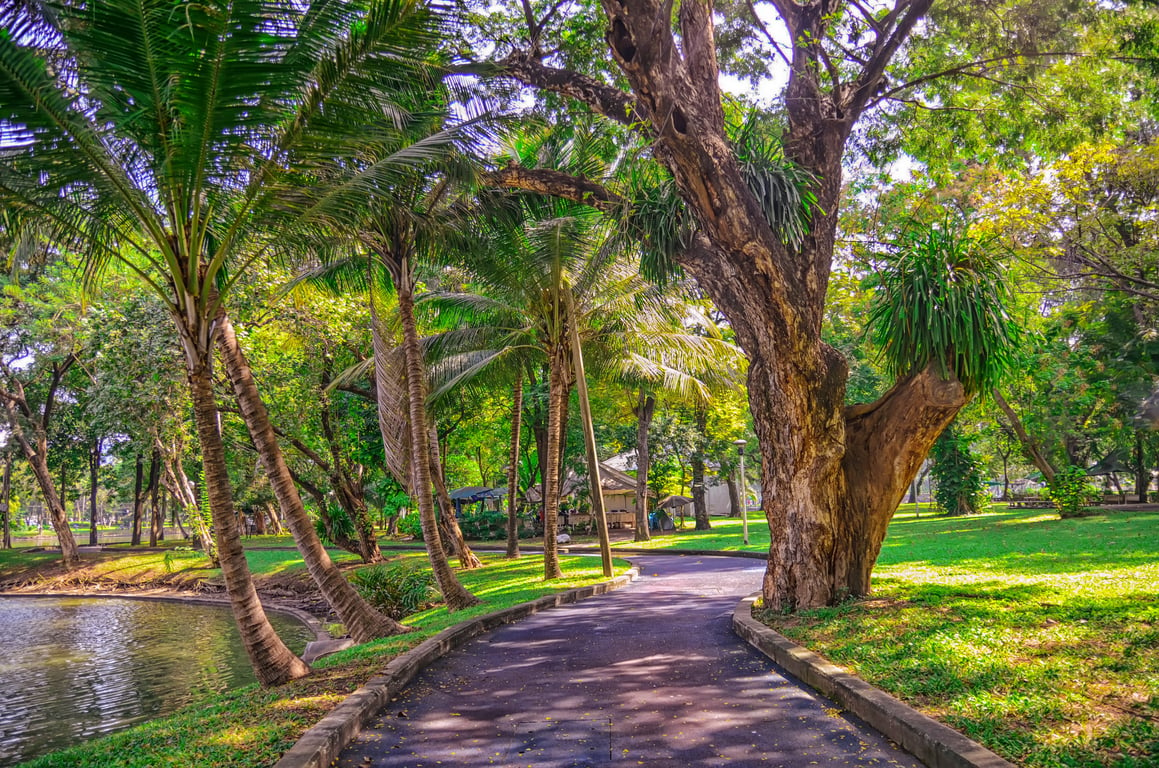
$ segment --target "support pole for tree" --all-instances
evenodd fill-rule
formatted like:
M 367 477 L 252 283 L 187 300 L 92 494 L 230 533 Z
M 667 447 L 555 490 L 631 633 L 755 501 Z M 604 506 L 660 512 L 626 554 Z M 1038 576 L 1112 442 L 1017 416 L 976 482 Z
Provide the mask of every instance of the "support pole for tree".
M 593 512 L 597 526 L 604 577 L 610 578 L 613 574 L 609 535 L 600 479 L 596 445 L 581 344 L 578 332 L 573 298 L 569 288 L 564 294 L 571 322 L 569 323 L 573 362 L 577 386 L 577 392 L 581 410 Z
M 742 520 L 742 524 L 743 544 L 749 545 L 749 537 L 747 515 L 747 493 L 744 461 L 745 455 L 745 447 L 748 442 L 743 439 L 739 439 L 733 442 L 738 447 L 739 459 L 740 491 L 740 509 Z
M 12 454 L 8 453 L 5 457 L 5 462 L 3 476 L 0 482 L 0 517 L 2 517 L 2 549 L 12 549 L 11 532 L 11 511 L 10 506 L 11 484 Z

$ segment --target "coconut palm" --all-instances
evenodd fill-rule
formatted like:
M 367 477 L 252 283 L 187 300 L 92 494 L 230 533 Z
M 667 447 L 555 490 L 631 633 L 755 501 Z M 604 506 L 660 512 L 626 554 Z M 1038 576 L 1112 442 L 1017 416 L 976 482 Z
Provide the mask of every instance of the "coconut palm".
M 165 301 L 182 345 L 224 578 L 243 640 L 260 682 L 274 685 L 309 671 L 274 634 L 258 601 L 240 543 L 212 386 L 213 346 L 222 338 L 226 366 L 293 531 L 312 574 L 336 609 L 351 608 L 347 624 L 365 618 L 367 636 L 400 629 L 361 603 L 324 554 L 284 468 L 251 378 L 225 333 L 224 301 L 248 264 L 265 257 L 280 237 L 310 215 L 320 198 L 364 197 L 388 185 L 396 170 L 424 154 L 409 143 L 404 157 L 396 153 L 399 123 L 407 120 L 396 96 L 431 83 L 430 62 L 441 32 L 438 19 L 418 0 L 322 0 L 294 3 L 253 0 L 103 0 L 99 3 L 43 0 L 0 5 L 0 200 L 23 217 L 49 224 L 60 246 L 88 254 L 89 278 L 97 278 L 110 260 L 117 259 Z

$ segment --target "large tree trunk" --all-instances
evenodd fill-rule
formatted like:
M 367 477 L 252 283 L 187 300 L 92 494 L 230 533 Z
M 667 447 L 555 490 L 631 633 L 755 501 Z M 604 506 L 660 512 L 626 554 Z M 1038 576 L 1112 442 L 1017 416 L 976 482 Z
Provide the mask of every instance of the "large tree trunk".
M 150 471 L 148 491 L 148 496 L 150 508 L 150 524 L 149 547 L 158 547 L 160 532 L 162 524 L 159 506 L 160 485 L 159 480 L 161 460 L 156 449 L 150 465 Z
M 562 411 L 566 406 L 567 390 L 563 371 L 566 361 L 559 348 L 549 351 L 550 359 L 546 447 L 546 455 L 543 463 L 544 479 L 543 518 L 543 544 L 545 581 L 563 577 L 560 567 L 557 540 L 560 493 L 560 475 L 562 432 Z
M 456 518 L 454 506 L 449 494 L 445 480 L 444 469 L 440 454 L 437 428 L 433 424 L 430 430 L 430 464 L 437 497 L 441 512 L 440 523 L 451 548 L 459 561 L 460 569 L 469 570 L 481 567 L 482 563 L 468 545 Z
M 1135 458 L 1136 464 L 1135 481 L 1135 485 L 1138 503 L 1147 503 L 1148 493 L 1150 482 L 1150 477 L 1145 463 L 1144 454 L 1144 448 L 1142 430 L 1137 429 L 1135 435 Z
M 743 501 L 740 497 L 740 493 L 736 473 L 730 471 L 726 480 L 729 494 L 730 506 L 730 517 L 739 517 L 746 512 L 742 505 Z
M 922 372 L 903 378 L 874 404 L 850 408 L 847 412 L 847 448 L 844 459 L 849 499 L 845 508 L 839 544 L 846 543 L 835 562 L 840 565 L 847 559 L 848 564 L 837 585 L 846 587 L 851 594 L 862 595 L 870 592 L 870 575 L 894 512 L 938 437 L 969 399 L 956 378 L 943 379 L 932 363 Z
M 0 525 L 2 525 L 2 540 L 0 546 L 4 549 L 12 549 L 11 528 L 11 509 L 10 505 L 11 493 L 12 453 L 5 453 L 4 469 L 0 485 Z
M 518 491 L 519 454 L 523 401 L 523 377 L 521 371 L 516 374 L 512 396 L 512 423 L 507 472 L 507 529 L 506 558 L 516 558 L 520 557 L 519 544 L 519 528 L 517 495 Z
M 256 592 L 241 543 L 214 398 L 210 366 L 212 346 L 199 336 L 211 336 L 207 329 L 203 335 L 195 329 L 187 329 L 179 317 L 178 323 L 187 357 L 187 370 L 204 469 L 204 480 L 209 499 L 222 573 L 240 635 L 258 680 L 262 686 L 276 686 L 309 673 L 309 667 L 286 647 L 270 624 Z
M 97 511 L 98 477 L 101 449 L 103 439 L 95 438 L 89 457 L 90 484 L 89 495 L 89 546 L 96 546 L 99 542 L 97 528 Z
M 1052 483 L 1056 474 L 1056 470 L 1033 438 L 1029 435 L 1017 414 L 998 390 L 994 389 L 991 393 L 995 401 L 1006 417 L 1025 454 L 1040 471 L 1047 483 Z
M 696 446 L 691 458 L 692 474 L 692 492 L 694 504 L 695 530 L 711 530 L 706 500 L 704 448 L 706 439 L 707 423 L 707 409 L 702 406 L 697 406 L 695 414 L 697 429 L 697 437 Z
M 28 462 L 40 488 L 49 512 L 50 519 L 62 550 L 62 560 L 65 566 L 71 568 L 79 563 L 79 552 L 61 498 L 57 493 L 47 462 L 47 437 L 42 429 L 35 429 L 35 446 L 29 439 L 17 413 L 17 398 L 26 404 L 22 387 L 17 381 L 14 387 L 15 391 L 3 397 L 8 420 L 8 427 Z M 22 407 L 21 411 L 27 411 L 27 407 Z
M 142 516 L 144 501 L 143 493 L 144 473 L 143 455 L 138 451 L 136 455 L 133 506 L 131 541 L 131 546 L 139 546 L 141 542 L 142 524 Z
M 251 371 L 237 340 L 228 316 L 222 313 L 219 317 L 218 347 L 245 422 L 280 506 L 308 572 L 355 641 L 361 643 L 411 630 L 371 607 L 355 590 L 333 563 L 317 535 L 288 469 Z
M 641 388 L 634 412 L 637 418 L 636 467 L 636 520 L 634 541 L 650 541 L 650 534 L 648 500 L 648 483 L 651 459 L 649 433 L 655 410 L 655 398 Z
M 425 381 L 422 355 L 414 312 L 414 303 L 408 279 L 396 280 L 399 312 L 402 326 L 410 425 L 409 432 L 415 495 L 425 544 L 437 584 L 449 610 L 453 612 L 482 602 L 462 586 L 451 568 L 441 541 L 432 492 L 433 487 L 430 466 L 429 434 L 427 430 Z M 404 262 L 402 273 L 409 277 L 410 271 Z

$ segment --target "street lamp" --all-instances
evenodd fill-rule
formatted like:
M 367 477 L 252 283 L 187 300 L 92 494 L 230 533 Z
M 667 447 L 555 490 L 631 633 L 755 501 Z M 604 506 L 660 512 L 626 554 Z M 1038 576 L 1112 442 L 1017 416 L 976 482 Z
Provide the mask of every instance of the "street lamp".
M 749 540 L 747 516 L 747 497 L 745 471 L 744 464 L 745 448 L 747 441 L 743 439 L 738 439 L 732 442 L 738 447 L 739 459 L 740 489 L 742 522 L 743 543 L 748 546 Z

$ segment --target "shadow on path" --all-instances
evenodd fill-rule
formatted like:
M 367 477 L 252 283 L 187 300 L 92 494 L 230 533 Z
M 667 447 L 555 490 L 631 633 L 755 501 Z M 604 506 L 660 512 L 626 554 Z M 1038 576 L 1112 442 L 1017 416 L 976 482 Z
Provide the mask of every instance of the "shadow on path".
M 729 619 L 738 599 L 759 589 L 764 563 L 719 557 L 634 557 L 642 577 L 629 589 L 544 612 L 484 635 L 429 667 L 340 755 L 339 768 L 465 766 L 797 766 L 856 765 L 921 766 L 913 757 L 890 746 L 879 734 L 837 712 L 833 705 L 780 674 L 771 662 L 733 635 Z

